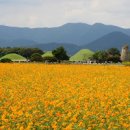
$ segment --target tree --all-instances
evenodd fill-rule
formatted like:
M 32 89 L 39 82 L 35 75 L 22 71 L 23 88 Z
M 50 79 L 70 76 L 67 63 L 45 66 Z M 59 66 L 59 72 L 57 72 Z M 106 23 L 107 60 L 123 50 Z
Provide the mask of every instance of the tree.
M 107 61 L 110 61 L 115 62 L 115 63 L 120 61 L 120 51 L 116 48 L 111 48 L 107 50 L 108 57 Z
M 96 60 L 98 62 L 106 62 L 104 61 L 110 62 L 111 61 L 116 63 L 120 61 L 120 51 L 116 48 L 111 48 L 106 51 L 98 51 L 93 55 L 91 59 L 94 60 Z
M 39 53 L 39 54 L 43 54 L 43 51 L 37 48 L 20 48 L 19 52 L 18 53 L 23 56 L 29 59 L 31 58 L 32 54 Z
M 107 50 L 107 53 L 110 55 L 120 55 L 120 51 L 116 48 L 111 48 Z
M 30 61 L 31 59 L 31 61 L 42 62 L 43 60 L 42 56 L 38 53 L 33 53 L 35 54 L 32 54 Z
M 35 53 L 43 54 L 43 51 L 37 48 L 20 48 L 16 47 L 12 48 L 11 47 L 7 47 L 5 48 L 0 48 L 0 57 L 1 57 L 7 54 L 11 53 L 15 53 L 24 56 L 22 57 L 27 57 L 25 58 L 30 59 L 31 55 Z
M 60 47 L 52 51 L 52 54 L 56 57 L 59 62 L 65 60 L 69 60 L 69 58 L 67 54 L 65 49 L 63 48 L 65 47 Z
M 106 51 L 99 51 L 95 52 L 91 59 L 94 60 L 95 60 L 100 63 L 103 62 L 107 61 L 107 55 Z
M 12 61 L 13 60 L 6 58 L 4 58 L 0 60 L 0 62 L 5 63 L 11 63 Z

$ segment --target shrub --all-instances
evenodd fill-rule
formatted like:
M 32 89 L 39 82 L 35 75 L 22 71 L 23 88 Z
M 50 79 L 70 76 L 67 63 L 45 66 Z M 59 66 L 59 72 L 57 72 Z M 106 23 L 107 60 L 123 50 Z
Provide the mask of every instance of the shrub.
M 122 64 L 126 66 L 130 66 L 130 62 L 122 62 Z
M 38 53 L 34 53 L 34 55 L 33 53 L 30 60 L 33 62 L 33 61 L 38 62 L 42 62 L 43 60 L 42 56 L 40 56 L 42 55 Z
M 12 61 L 13 60 L 6 58 L 4 58 L 0 60 L 0 62 L 5 63 L 11 63 Z
M 58 60 L 54 57 L 48 56 L 44 57 L 43 56 L 43 61 L 46 62 L 56 62 Z

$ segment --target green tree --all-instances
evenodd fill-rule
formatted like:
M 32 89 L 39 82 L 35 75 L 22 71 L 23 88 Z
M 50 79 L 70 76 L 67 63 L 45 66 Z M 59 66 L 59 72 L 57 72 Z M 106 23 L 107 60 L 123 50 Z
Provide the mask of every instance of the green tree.
M 11 59 L 5 58 L 3 59 L 1 59 L 0 62 L 5 63 L 11 63 L 13 61 Z
M 43 51 L 37 48 L 20 48 L 19 52 L 18 53 L 23 56 L 29 59 L 31 58 L 32 54 L 39 53 L 39 54 L 43 54 Z
M 107 61 L 107 56 L 108 56 L 106 51 L 98 51 L 96 52 L 95 52 L 91 59 L 94 60 L 95 60 L 100 63 L 103 62 Z
M 116 48 L 111 48 L 107 50 L 108 57 L 107 61 L 110 61 L 115 62 L 115 63 L 120 61 L 120 51 Z
M 30 59 L 32 54 L 37 53 L 41 54 L 45 53 L 41 50 L 37 48 L 20 48 L 16 47 L 12 48 L 11 47 L 7 47 L 5 48 L 0 48 L 0 57 L 1 57 L 7 54 L 14 53 L 21 55 L 24 57 L 27 57 L 25 58 Z
M 38 62 L 42 62 L 43 60 L 42 56 L 40 56 L 42 55 L 38 53 L 34 53 L 34 55 L 33 53 L 30 60 L 33 62 L 34 61 Z
M 59 62 L 65 60 L 69 60 L 69 58 L 65 49 L 63 48 L 65 47 L 60 47 L 52 51 L 52 54 L 56 57 Z

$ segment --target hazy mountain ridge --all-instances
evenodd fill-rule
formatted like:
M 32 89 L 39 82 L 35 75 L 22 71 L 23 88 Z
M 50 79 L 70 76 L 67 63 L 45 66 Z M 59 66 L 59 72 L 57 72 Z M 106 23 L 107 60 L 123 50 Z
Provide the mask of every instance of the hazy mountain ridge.
M 30 28 L 12 27 L 4 26 L 0 25 L 0 47 L 7 46 L 15 46 L 26 47 L 30 46 L 34 47 L 38 47 L 44 50 L 48 50 L 53 49 L 61 45 L 65 47 L 69 53 L 70 54 L 72 54 L 82 48 L 86 48 L 94 50 L 98 50 L 107 49 L 112 47 L 116 47 L 120 49 L 123 44 L 125 43 L 129 43 L 130 41 L 130 29 L 127 29 L 111 25 L 107 25 L 99 23 L 93 24 L 94 25 L 90 25 L 83 23 L 67 23 L 69 24 L 65 24 L 62 26 L 50 28 Z
M 119 31 L 124 33 L 128 35 L 130 35 L 130 29 L 126 29 L 111 25 L 106 25 L 99 23 L 95 23 L 97 24 L 90 25 L 83 23 L 69 23 L 62 26 L 50 28 L 22 28 L 16 27 L 0 26 L 0 40 L 3 39 L 7 39 L 5 40 L 9 43 L 17 39 L 25 39 L 33 41 L 37 43 L 45 43 L 56 42 L 61 43 L 59 42 L 66 43 L 72 43 L 77 45 L 81 45 L 89 43 L 107 34 L 115 31 Z
M 88 48 L 94 50 L 94 51 L 99 50 L 105 50 L 111 48 L 116 48 L 121 49 L 124 44 L 128 44 L 130 47 L 130 36 L 127 35 L 121 32 L 114 32 L 110 33 L 106 35 L 105 35 L 102 37 L 88 44 L 82 46 L 82 48 Z

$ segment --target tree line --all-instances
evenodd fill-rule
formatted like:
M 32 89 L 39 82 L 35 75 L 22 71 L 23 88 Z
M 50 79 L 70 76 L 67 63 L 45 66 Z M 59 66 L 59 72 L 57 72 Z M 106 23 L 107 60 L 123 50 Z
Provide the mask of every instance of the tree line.
M 28 59 L 30 59 L 32 55 L 32 54 L 37 53 L 42 55 L 44 53 L 41 49 L 35 48 L 22 48 L 18 47 L 20 48 L 16 47 L 12 47 L 14 48 L 8 47 L 4 48 L 0 48 L 0 57 L 1 57 L 7 54 L 14 53 L 18 54 Z
M 120 51 L 116 48 L 111 48 L 107 50 L 104 50 L 95 52 L 93 56 L 89 59 L 94 60 L 98 63 L 111 62 L 118 63 L 116 62 L 121 62 L 121 58 L 120 60 L 121 55 Z
M 64 60 L 69 60 L 69 56 L 67 54 L 66 49 L 65 51 L 64 47 L 59 47 L 53 50 L 52 52 L 54 56 L 55 57 L 50 57 L 48 56 L 43 58 L 42 56 L 44 53 L 45 52 L 38 48 L 22 48 L 18 47 L 20 48 L 14 47 L 15 48 L 8 47 L 6 48 L 0 48 L 0 57 L 1 57 L 7 54 L 15 53 L 22 56 L 26 58 L 30 61 L 35 62 L 33 61 L 38 62 L 48 61 L 51 62 L 60 62 Z M 5 61 L 9 62 L 9 59 L 5 59 L 7 60 L 3 60 L 3 61 L 7 62 Z
M 53 57 L 48 56 L 43 58 L 42 56 L 44 53 L 45 52 L 40 49 L 36 48 L 19 48 L 13 47 L 15 48 L 6 47 L 8 48 L 0 48 L 0 57 L 1 57 L 7 54 L 14 53 L 18 54 L 24 57 L 33 62 L 33 61 L 40 62 L 46 61 L 51 62 L 60 62 L 66 60 L 64 61 L 68 61 L 69 60 L 69 56 L 67 54 L 66 49 L 65 51 L 64 47 L 59 47 L 53 50 L 52 49 L 52 54 L 55 56 Z M 92 57 L 89 58 L 90 60 L 95 61 L 98 63 L 109 62 L 115 62 L 113 63 L 121 62 L 120 58 L 121 54 L 120 56 L 120 51 L 116 48 L 111 48 L 107 50 L 98 51 L 94 53 Z

